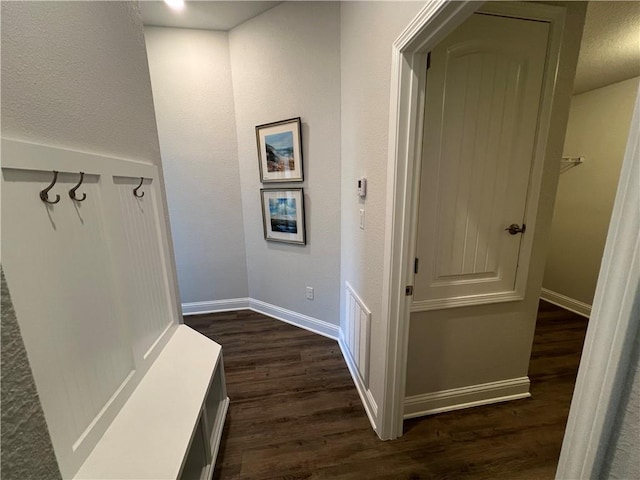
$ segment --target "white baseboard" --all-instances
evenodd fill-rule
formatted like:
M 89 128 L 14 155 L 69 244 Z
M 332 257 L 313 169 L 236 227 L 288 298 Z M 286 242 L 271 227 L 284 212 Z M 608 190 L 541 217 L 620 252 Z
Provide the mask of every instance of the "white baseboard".
M 184 316 L 222 312 L 249 309 L 250 298 L 236 298 L 234 299 L 229 299 L 212 301 L 185 303 L 181 304 L 183 317 Z
M 344 359 L 355 385 L 373 429 L 377 432 L 377 426 L 378 408 L 374 398 L 370 390 L 366 388 L 353 359 L 350 354 L 348 349 L 345 344 L 341 331 L 337 342 L 338 343 Z
M 582 316 L 589 318 L 591 313 L 591 305 L 585 303 L 571 298 L 556 292 L 543 288 L 542 287 L 541 297 L 543 300 Z
M 527 376 L 507 380 L 482 384 L 406 397 L 404 404 L 404 418 L 406 419 L 483 405 L 530 397 L 529 388 L 530 382 Z
M 338 341 L 339 327 L 328 322 L 273 305 L 262 301 L 250 298 L 248 308 L 254 311 L 277 319 L 312 332 L 332 339 Z
M 251 310 L 277 319 L 312 332 L 332 339 L 337 341 L 339 329 L 337 325 L 286 309 L 258 300 L 250 298 L 236 298 L 232 299 L 187 303 L 182 303 L 182 313 L 184 316 L 240 310 Z

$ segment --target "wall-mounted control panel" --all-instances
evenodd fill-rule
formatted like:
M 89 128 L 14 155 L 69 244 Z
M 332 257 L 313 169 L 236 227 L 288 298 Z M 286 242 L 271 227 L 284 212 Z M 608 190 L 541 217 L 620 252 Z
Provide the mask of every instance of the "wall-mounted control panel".
M 362 177 L 357 180 L 357 190 L 359 197 L 363 198 L 366 197 L 367 186 L 367 182 L 366 178 Z

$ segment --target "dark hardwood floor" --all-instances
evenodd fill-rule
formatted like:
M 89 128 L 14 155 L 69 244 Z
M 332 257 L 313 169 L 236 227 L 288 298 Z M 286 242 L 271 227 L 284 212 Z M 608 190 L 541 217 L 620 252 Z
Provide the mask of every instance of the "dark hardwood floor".
M 396 441 L 381 442 L 371 428 L 336 342 L 250 311 L 234 312 L 185 318 L 186 323 L 223 345 L 227 385 L 231 403 L 213 479 L 269 480 L 274 479 L 551 479 L 555 472 L 588 320 L 541 301 L 530 369 L 532 398 L 456 411 L 405 421 L 405 436 Z

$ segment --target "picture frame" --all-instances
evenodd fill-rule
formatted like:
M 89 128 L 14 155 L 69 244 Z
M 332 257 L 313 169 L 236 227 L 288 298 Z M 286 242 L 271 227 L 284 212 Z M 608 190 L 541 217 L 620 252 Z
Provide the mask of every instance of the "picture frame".
M 304 192 L 302 188 L 270 188 L 260 190 L 262 211 L 264 238 L 268 241 L 280 242 L 306 245 L 306 237 L 304 203 Z
M 262 183 L 275 182 L 303 182 L 303 162 L 301 132 L 301 120 L 299 116 L 291 119 L 255 126 L 260 174 L 260 179 Z

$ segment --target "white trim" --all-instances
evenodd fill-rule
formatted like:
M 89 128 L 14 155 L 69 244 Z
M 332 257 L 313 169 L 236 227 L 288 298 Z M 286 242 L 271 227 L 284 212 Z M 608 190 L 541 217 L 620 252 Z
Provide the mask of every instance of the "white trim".
M 512 291 L 507 292 L 500 292 L 487 294 L 463 296 L 459 297 L 416 301 L 412 302 L 410 310 L 412 313 L 417 312 L 428 311 L 479 305 L 520 301 L 525 297 L 520 293 Z
M 2 169 L 8 168 L 24 170 L 34 170 L 51 171 L 54 164 L 60 172 L 73 172 L 82 171 L 86 174 L 91 175 L 138 177 L 152 178 L 157 181 L 158 175 L 158 167 L 152 164 L 133 160 L 62 148 L 55 146 L 34 143 L 2 137 L 1 143 L 2 153 Z
M 589 318 L 592 309 L 591 305 L 550 290 L 542 287 L 541 295 L 540 298 L 550 303 L 577 314 Z
M 413 279 L 413 271 L 411 267 L 413 243 L 411 232 L 413 212 L 411 198 L 415 172 L 416 140 L 420 134 L 419 127 L 422 109 L 418 107 L 422 84 L 420 76 L 415 74 L 424 63 L 424 54 L 483 4 L 472 1 L 450 2 L 438 0 L 426 4 L 411 23 L 394 43 L 392 53 L 389 133 L 387 175 L 382 312 L 383 317 L 381 337 L 385 339 L 383 391 L 377 433 L 384 440 L 397 438 L 402 435 L 403 409 L 408 344 L 410 297 L 405 296 L 405 288 Z
M 339 327 L 328 322 L 305 315 L 277 306 L 258 300 L 249 298 L 249 309 L 255 311 L 309 331 L 329 338 L 338 341 Z
M 513 400 L 531 397 L 529 390 L 530 382 L 528 377 L 521 377 L 512 379 L 464 387 L 406 397 L 404 404 L 404 419 L 412 418 L 455 410 Z
M 247 297 L 248 298 L 240 298 L 210 301 L 186 303 L 182 304 L 183 316 L 223 312 L 229 311 L 248 310 L 263 314 L 306 330 L 329 338 L 338 341 L 339 327 L 326 321 L 315 318 L 265 302 L 255 299 Z
M 235 298 L 233 299 L 229 299 L 210 301 L 198 302 L 182 303 L 182 315 L 186 316 L 222 312 L 249 309 L 250 298 Z
M 621 391 L 624 386 L 621 380 L 627 377 L 631 352 L 637 344 L 637 333 L 640 321 L 640 299 L 637 294 L 640 283 L 640 187 L 640 93 L 637 97 L 626 150 L 594 299 L 592 313 L 589 324 L 556 475 L 557 479 L 572 478 L 600 478 L 605 452 L 604 446 L 608 445 L 613 423 L 614 414 L 618 408 Z
M 420 58 L 450 32 L 479 8 L 491 8 L 475 1 L 449 2 L 436 1 L 428 3 L 394 43 L 392 55 L 390 120 L 389 133 L 389 156 L 387 166 L 387 184 L 382 311 L 383 315 L 382 334 L 386 340 L 383 400 L 381 404 L 381 428 L 377 433 L 382 439 L 393 439 L 402 435 L 403 410 L 410 316 L 410 298 L 404 295 L 405 286 L 413 284 L 413 260 L 415 256 L 415 244 L 412 240 L 417 196 L 413 190 L 418 161 L 417 146 L 420 133 L 417 128 L 421 123 L 419 100 L 423 73 Z M 563 29 L 565 8 L 540 5 L 516 4 L 527 16 L 551 21 L 551 31 L 539 121 L 534 165 L 532 171 L 525 222 L 533 228 L 536 215 L 543 169 L 544 147 L 550 130 L 549 125 Z M 533 230 L 524 241 L 522 248 L 524 259 L 531 255 Z M 523 293 L 522 280 L 516 280 L 515 290 Z
M 211 478 L 218 454 L 227 415 L 230 404 L 230 399 L 227 395 L 223 400 L 219 408 L 217 417 L 214 422 L 214 426 L 212 434 L 209 440 L 209 445 L 213 446 L 211 453 L 211 462 L 207 478 Z
M 365 387 L 364 382 L 358 371 L 355 363 L 349 352 L 349 350 L 345 345 L 342 331 L 340 331 L 338 343 L 344 359 L 352 378 L 355 386 L 370 422 L 374 430 L 377 431 L 378 411 L 378 407 L 370 390 Z

